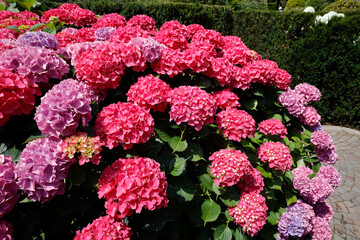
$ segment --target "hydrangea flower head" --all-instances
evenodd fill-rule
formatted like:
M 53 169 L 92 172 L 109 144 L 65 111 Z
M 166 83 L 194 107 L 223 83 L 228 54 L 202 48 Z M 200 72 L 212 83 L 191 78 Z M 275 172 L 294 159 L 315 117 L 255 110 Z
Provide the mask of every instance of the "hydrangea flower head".
M 101 27 L 103 28 L 98 28 L 95 32 L 95 40 L 98 41 L 105 41 L 109 40 L 111 35 L 116 31 L 116 29 L 112 27 Z
M 313 240 L 331 240 L 332 238 L 332 234 L 331 229 L 327 221 L 323 218 L 317 216 L 313 218 L 312 221 L 313 228 L 310 234 Z
M 311 169 L 307 167 L 301 166 L 292 170 L 293 178 L 293 185 L 295 189 L 299 189 L 303 187 L 309 186 L 309 182 L 310 180 L 307 176 L 314 173 L 312 169 Z
M 163 44 L 159 43 L 152 38 L 148 38 L 136 37 L 132 39 L 131 39 L 129 43 L 130 44 L 139 48 L 146 61 L 151 63 L 160 58 L 162 53 L 162 51 L 165 47 Z
M 0 73 L 0 126 L 2 126 L 8 121 L 11 116 L 24 114 L 28 114 L 34 109 L 35 101 L 35 95 L 40 95 L 41 93 L 39 87 L 35 83 L 31 83 L 27 78 L 19 74 L 6 69 L 3 69 Z
M 46 32 L 39 31 L 35 32 L 31 31 L 29 31 L 17 37 L 16 44 L 19 46 L 27 46 L 38 47 L 42 47 L 56 51 L 59 47 L 59 42 L 56 38 L 56 37 Z
M 242 67 L 244 68 L 236 67 L 238 66 L 233 66 L 232 69 L 232 77 L 230 82 L 230 86 L 234 88 L 239 88 L 243 90 L 250 88 L 251 84 L 251 79 L 250 74 L 253 73 L 247 70 L 249 69 Z
M 126 23 L 126 21 L 125 17 L 117 13 L 111 13 L 109 14 L 105 14 L 101 16 L 95 24 L 93 24 L 92 28 L 99 29 L 97 28 L 107 27 L 120 28 L 125 27 Z
M 17 194 L 18 189 L 18 185 L 17 185 L 14 172 L 15 166 L 15 164 L 10 156 L 5 156 L 2 154 L 0 154 L 0 218 L 3 218 L 6 214 L 10 212 L 16 204 L 20 196 L 20 195 Z
M 218 107 L 224 110 L 234 108 L 240 107 L 239 97 L 234 93 L 227 89 L 219 91 L 213 93 L 213 96 L 217 106 Z
M 239 183 L 238 181 L 237 187 L 239 187 L 240 188 L 242 192 L 251 193 L 259 193 L 263 190 L 264 186 L 264 180 L 260 173 L 256 168 L 250 167 L 250 171 L 244 174 L 241 179 Z
M 216 58 L 212 59 L 211 64 L 207 72 L 203 73 L 206 75 L 212 78 L 216 78 L 219 83 L 221 86 L 230 85 L 232 80 L 233 80 L 233 69 L 234 67 L 227 59 L 223 58 Z
M 187 27 L 179 22 L 175 20 L 171 20 L 171 21 L 164 22 L 162 26 L 160 27 L 160 31 L 171 30 L 169 31 L 174 31 L 183 36 L 187 39 L 189 38 L 189 34 L 187 30 Z
M 4 219 L 0 219 L 0 239 L 7 240 L 12 240 L 14 239 L 12 235 L 14 230 L 13 225 L 11 223 Z
M 322 130 L 318 131 L 316 131 L 312 133 L 311 139 L 311 143 L 313 143 L 317 149 L 326 149 L 333 148 L 334 144 L 332 138 L 329 134 Z
M 200 45 L 198 44 L 192 44 L 187 44 L 187 48 L 184 52 L 184 61 L 187 66 L 194 72 L 198 73 L 202 72 L 206 72 L 211 66 L 212 60 L 213 62 L 215 55 L 216 57 L 216 51 L 212 45 L 208 44 L 205 43 Z
M 148 75 L 144 77 L 139 77 L 138 82 L 137 82 L 131 86 L 127 94 L 127 100 L 137 105 L 142 107 L 147 110 L 153 109 L 151 110 L 163 112 L 167 109 L 167 104 L 168 94 L 170 93 L 171 89 L 169 85 L 152 75 Z
M 306 103 L 306 99 L 301 95 L 294 91 L 295 90 L 288 89 L 288 90 L 282 93 L 278 98 L 278 102 L 286 108 L 290 114 L 296 117 L 300 117 L 305 111 L 306 107 L 305 108 Z
M 213 122 L 216 111 L 216 104 L 211 94 L 210 94 L 196 86 L 180 86 L 180 87 L 173 89 L 170 94 L 169 101 L 171 108 L 170 113 L 170 121 L 174 120 L 179 126 L 182 122 L 186 122 L 189 126 L 194 126 L 197 131 L 200 131 L 204 124 L 209 124 Z
M 338 187 L 341 183 L 342 178 L 338 170 L 334 167 L 330 165 L 326 165 L 328 166 L 321 166 L 317 174 L 320 178 L 326 179 L 333 188 L 334 188 Z
M 187 26 L 186 27 L 186 28 L 188 35 L 190 39 L 194 36 L 197 31 L 201 30 L 205 30 L 205 29 L 202 25 L 196 24 L 191 24 Z
M 119 44 L 120 55 L 124 65 L 127 67 L 133 67 L 133 70 L 138 72 L 141 71 L 145 71 L 147 67 L 145 58 L 140 49 L 135 46 L 131 44 L 125 44 L 121 43 L 123 44 Z
M 214 181 L 217 186 L 221 186 L 223 187 L 228 186 L 232 186 L 238 183 L 242 177 L 246 174 L 250 172 L 251 166 L 245 153 L 240 152 L 242 151 L 231 149 L 222 149 L 213 153 L 209 158 L 210 161 L 212 161 L 210 168 L 212 174 L 215 178 Z
M 220 49 L 223 45 L 223 39 L 222 35 L 218 32 L 214 30 L 210 30 L 204 29 L 206 30 L 198 30 L 193 36 L 191 42 L 194 43 L 208 43 L 214 46 L 215 48 Z
M 303 200 L 299 199 L 298 198 L 297 202 L 290 205 L 285 209 L 289 212 L 295 213 L 306 221 L 306 228 L 303 230 L 305 230 L 303 233 L 304 235 L 309 233 L 310 232 L 312 228 L 311 221 L 315 214 L 314 210 L 312 206 L 304 202 Z
M 155 72 L 162 75 L 170 75 L 168 76 L 172 78 L 175 76 L 184 72 L 184 70 L 188 69 L 188 67 L 185 63 L 184 60 L 185 56 L 184 53 L 179 50 L 168 48 L 164 48 L 162 51 L 160 59 L 158 59 L 152 63 L 152 67 Z
M 61 195 L 64 193 L 66 185 L 64 181 L 67 177 L 68 170 L 70 163 L 70 161 L 63 158 L 61 147 L 61 139 L 50 137 L 45 138 L 39 138 L 28 143 L 22 153 L 20 159 L 15 168 L 15 172 L 19 188 L 28 195 L 28 198 L 32 201 L 39 201 L 42 203 L 46 202 L 52 199 L 57 195 Z
M 291 75 L 285 70 L 278 68 L 276 69 L 275 70 L 275 86 L 281 90 L 287 90 L 289 88 L 291 81 Z
M 177 31 L 169 29 L 166 29 L 159 31 L 155 34 L 154 39 L 155 40 L 160 43 L 164 45 L 169 48 L 174 49 L 179 49 L 183 50 L 187 47 L 188 41 L 187 37 Z
M 287 130 L 283 123 L 278 119 L 268 119 L 259 123 L 258 128 L 259 131 L 265 134 L 278 135 L 280 135 L 281 138 L 285 138 L 287 134 Z
M 110 105 L 103 108 L 101 112 L 98 115 L 96 120 L 95 131 L 98 136 L 100 136 L 102 143 L 106 146 L 111 149 L 121 144 L 124 149 L 129 149 L 135 144 L 147 142 L 154 130 L 154 120 L 149 112 L 143 108 L 131 103 L 126 103 L 118 102 L 120 103 Z
M 312 127 L 317 125 L 319 124 L 321 120 L 321 116 L 318 113 L 316 109 L 310 106 L 307 106 L 305 109 L 304 113 L 300 116 L 300 121 L 307 125 Z
M 228 207 L 229 212 L 230 216 L 234 219 L 234 222 L 242 227 L 243 231 L 247 233 L 251 236 L 255 235 L 262 229 L 266 222 L 267 216 L 267 212 L 268 208 L 266 205 L 266 199 L 261 195 L 257 193 L 243 193 L 240 197 L 240 201 L 238 206 L 232 207 Z
M 264 142 L 260 147 L 257 152 L 258 156 L 263 162 L 268 163 L 270 168 L 272 168 L 276 170 L 280 170 L 284 172 L 287 170 L 291 169 L 292 163 L 293 163 L 289 148 L 285 145 L 283 143 L 277 142 Z
M 130 240 L 132 235 L 131 229 L 124 223 L 120 221 L 116 221 L 112 216 L 106 215 L 96 219 L 91 223 L 80 231 L 80 230 L 77 231 L 74 240 L 86 240 L 90 239 L 95 240 L 108 240 L 117 239 L 126 240 Z
M 247 138 L 255 134 L 255 121 L 251 115 L 246 112 L 242 110 L 234 109 L 228 109 L 224 110 L 217 114 L 216 123 L 219 130 L 221 134 L 222 134 L 230 140 L 238 141 L 239 143 L 243 139 Z
M 254 61 L 254 56 L 250 49 L 249 49 L 244 45 L 238 44 L 230 47 L 223 48 L 224 54 L 224 58 L 225 58 L 232 64 L 237 65 L 244 66 L 249 63 L 253 61 Z
M 41 100 L 41 104 L 37 107 L 34 119 L 37 123 L 38 127 L 44 135 L 57 136 L 66 136 L 72 134 L 74 134 L 81 121 L 82 126 L 86 126 L 90 121 L 92 117 L 91 112 L 91 104 L 90 91 L 85 84 L 72 79 L 67 79 L 54 86 L 51 90 L 49 90 Z
M 294 91 L 300 94 L 306 99 L 307 103 L 318 102 L 321 98 L 321 94 L 320 90 L 316 87 L 312 85 L 306 83 L 302 83 L 295 86 Z
M 5 28 L 0 28 L 0 39 L 9 39 L 16 40 L 17 38 L 20 34 L 15 31 Z
M 99 180 L 99 188 L 98 192 L 99 198 L 106 198 L 105 207 L 107 210 L 107 214 L 117 219 L 122 218 L 126 216 L 130 216 L 133 212 L 140 213 L 144 207 L 149 210 L 154 210 L 163 207 L 167 207 L 168 200 L 166 192 L 168 184 L 166 180 L 165 173 L 160 170 L 160 164 L 149 158 L 136 157 L 125 159 L 120 158 L 111 165 L 105 168 Z
M 139 27 L 144 30 L 152 34 L 155 34 L 157 31 L 156 24 L 154 19 L 146 15 L 135 15 L 131 19 L 130 18 L 126 24 L 128 26 L 135 27 Z
M 305 231 L 308 226 L 308 222 L 298 214 L 295 212 L 286 212 L 281 215 L 280 220 L 278 223 L 278 230 L 281 235 L 286 236 L 290 236 L 297 237 L 299 238 L 303 236 Z
M 132 38 L 139 37 L 148 38 L 151 36 L 150 33 L 144 30 L 139 27 L 133 27 L 128 26 L 121 28 L 117 28 L 117 30 L 111 35 L 109 40 L 110 42 L 119 43 L 126 43 L 130 42 Z
M 326 220 L 326 222 L 330 223 L 332 221 L 334 213 L 334 211 L 330 204 L 328 204 L 325 200 L 324 202 L 320 202 L 314 205 L 315 216 L 320 217 Z

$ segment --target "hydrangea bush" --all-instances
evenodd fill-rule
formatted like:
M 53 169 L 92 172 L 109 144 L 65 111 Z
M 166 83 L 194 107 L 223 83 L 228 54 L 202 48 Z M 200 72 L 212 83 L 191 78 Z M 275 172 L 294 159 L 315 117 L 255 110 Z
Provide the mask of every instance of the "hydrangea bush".
M 291 88 L 291 76 L 273 61 L 264 59 L 235 36 L 226 36 L 197 24 L 186 26 L 175 20 L 158 26 L 150 16 L 138 15 L 128 19 L 114 12 L 97 18 L 95 14 L 76 5 L 66 3 L 39 16 L 29 12 L 0 11 L 1 31 L 0 38 L 0 188 L 1 239 L 222 239 L 331 239 L 330 223 L 334 212 L 326 200 L 341 182 L 341 174 L 332 166 L 338 159 L 332 138 L 321 128 L 321 118 L 311 103 L 320 101 L 321 93 L 315 86 L 303 83 Z M 25 31 L 16 33 L 16 27 L 21 27 Z

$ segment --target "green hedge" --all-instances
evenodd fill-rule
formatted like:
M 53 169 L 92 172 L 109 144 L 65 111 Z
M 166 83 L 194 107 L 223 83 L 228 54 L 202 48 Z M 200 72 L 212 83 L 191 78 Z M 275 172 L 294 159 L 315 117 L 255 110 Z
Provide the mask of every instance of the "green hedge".
M 184 24 L 198 23 L 209 29 L 214 29 L 225 35 L 235 35 L 241 37 L 245 44 L 262 55 L 264 59 L 276 60 L 280 67 L 288 71 L 292 76 L 292 81 L 294 85 L 301 82 L 305 82 L 315 85 L 322 91 L 323 99 L 317 108 L 323 118 L 322 122 L 351 127 L 360 128 L 360 11 L 344 11 L 346 18 L 333 18 L 328 25 L 322 24 L 314 25 L 316 14 L 324 15 L 325 11 L 315 14 L 296 12 L 260 11 L 235 11 L 227 6 L 213 6 L 197 4 L 173 3 L 128 3 L 111 1 L 84 1 L 79 4 L 85 8 L 91 9 L 98 14 L 114 12 L 120 13 L 128 19 L 137 14 L 145 14 L 151 16 L 160 25 L 166 21 L 177 20 Z

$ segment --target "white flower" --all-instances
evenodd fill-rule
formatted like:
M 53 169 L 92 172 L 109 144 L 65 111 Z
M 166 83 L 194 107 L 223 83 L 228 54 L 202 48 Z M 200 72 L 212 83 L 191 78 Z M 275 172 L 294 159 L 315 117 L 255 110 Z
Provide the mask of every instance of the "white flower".
M 313 7 L 309 6 L 310 7 L 306 7 L 303 12 L 314 13 L 315 13 L 315 9 Z

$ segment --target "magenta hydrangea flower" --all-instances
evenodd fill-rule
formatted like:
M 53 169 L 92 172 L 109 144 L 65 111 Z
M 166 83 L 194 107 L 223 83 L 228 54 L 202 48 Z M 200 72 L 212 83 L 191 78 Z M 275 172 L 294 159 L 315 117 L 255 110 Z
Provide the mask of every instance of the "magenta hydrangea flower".
M 20 196 L 17 192 L 18 190 L 18 186 L 16 182 L 14 171 L 15 167 L 15 164 L 10 156 L 5 156 L 1 154 L 0 155 L 0 218 L 1 218 L 5 215 L 11 211 L 16 204 Z
M 15 71 L 21 75 L 28 78 L 32 83 L 47 83 L 51 78 L 56 79 L 61 79 L 64 74 L 68 73 L 70 69 L 66 62 L 62 58 L 58 56 L 56 52 L 49 49 L 36 47 L 19 47 L 5 51 L 0 57 L 0 65 L 2 69 L 7 69 Z
M 110 37 L 109 41 L 111 42 L 118 43 L 129 43 L 133 38 L 138 37 L 148 38 L 151 36 L 150 33 L 144 30 L 139 27 L 135 27 L 125 26 L 127 27 L 117 28 L 117 29 Z
M 42 203 L 46 202 L 52 199 L 57 195 L 61 195 L 64 193 L 66 185 L 64 181 L 67 177 L 70 161 L 64 158 L 61 148 L 61 139 L 53 137 L 48 137 L 46 138 L 39 138 L 28 143 L 22 153 L 20 159 L 15 168 L 16 177 L 19 188 L 26 194 L 31 201 L 39 201 Z
M 232 77 L 230 85 L 234 88 L 239 88 L 243 90 L 249 89 L 251 85 L 251 81 L 250 74 L 253 73 L 247 70 L 249 69 L 244 68 L 236 67 L 238 66 L 233 66 L 232 69 Z
M 29 31 L 17 37 L 16 44 L 19 46 L 24 46 L 41 47 L 54 50 L 55 52 L 59 47 L 59 42 L 56 38 L 56 37 L 46 32 L 39 31 L 35 32 L 31 31 Z
M 187 39 L 189 38 L 189 34 L 187 30 L 187 27 L 179 22 L 175 20 L 171 20 L 171 21 L 164 22 L 162 26 L 160 27 L 160 31 L 171 30 L 169 31 L 174 31 L 182 35 Z
M 264 180 L 259 171 L 255 168 L 251 167 L 251 170 L 243 175 L 240 181 L 237 185 L 241 190 L 242 192 L 251 193 L 259 193 L 263 190 L 264 186 Z
M 103 28 L 98 28 L 95 32 L 95 40 L 98 41 L 106 41 L 110 39 L 110 36 L 117 30 L 113 27 L 101 27 Z
M 143 108 L 131 103 L 126 103 L 118 102 L 120 103 L 110 105 L 106 107 L 104 107 L 97 117 L 95 125 L 95 131 L 96 135 L 100 136 L 102 143 L 106 146 L 111 149 L 121 144 L 124 149 L 128 149 L 132 148 L 133 144 L 144 143 L 148 141 L 154 131 L 154 120 L 149 112 Z
M 249 63 L 253 61 L 254 61 L 254 55 L 252 51 L 243 44 L 236 44 L 232 46 L 228 46 L 224 48 L 224 58 L 226 58 L 232 64 L 237 65 L 244 66 Z
M 281 90 L 287 90 L 289 88 L 291 81 L 291 75 L 285 70 L 278 68 L 276 69 L 275 70 L 275 86 Z
M 320 217 L 327 221 L 326 222 L 330 223 L 332 221 L 334 213 L 334 211 L 330 204 L 328 204 L 325 200 L 324 202 L 320 202 L 314 205 L 315 216 Z
M 319 130 L 312 133 L 311 139 L 311 143 L 313 143 L 314 144 L 316 148 L 315 152 L 317 153 L 319 161 L 326 164 L 335 164 L 338 160 L 338 156 L 336 153 L 336 148 L 334 144 L 331 136 L 324 131 L 323 130 Z
M 161 58 L 157 59 L 152 63 L 152 67 L 155 72 L 162 75 L 167 75 L 171 78 L 179 74 L 181 74 L 189 67 L 184 63 L 185 54 L 179 50 L 168 48 L 164 48 L 161 53 Z
M 234 93 L 231 91 L 227 89 L 219 91 L 213 93 L 213 97 L 216 103 L 217 107 L 218 107 L 224 110 L 234 108 L 240 107 L 239 97 Z
M 234 67 L 227 59 L 223 58 L 216 58 L 212 59 L 211 64 L 207 72 L 204 72 L 204 74 L 212 78 L 216 78 L 220 85 L 223 86 L 227 85 L 231 85 L 231 81 L 233 80 L 233 69 Z
M 332 238 L 332 234 L 331 229 L 327 221 L 323 218 L 317 216 L 312 219 L 312 223 L 313 227 L 311 232 L 310 234 L 313 240 L 331 240 Z
M 4 219 L 0 219 L 0 239 L 5 240 L 12 240 L 14 239 L 12 235 L 14 230 L 13 225 L 11 223 Z
M 317 125 L 319 124 L 321 120 L 321 116 L 318 113 L 316 109 L 310 106 L 307 106 L 305 109 L 304 113 L 300 116 L 300 121 L 307 125 L 312 127 Z
M 242 151 L 231 149 L 222 149 L 214 153 L 208 158 L 212 162 L 210 167 L 211 173 L 215 178 L 214 181 L 217 186 L 221 186 L 223 187 L 228 186 L 232 186 L 238 183 L 243 176 L 245 174 L 249 173 L 251 168 L 252 168 L 250 163 L 245 153 L 240 152 Z
M 302 83 L 295 86 L 294 91 L 300 94 L 306 99 L 307 103 L 316 102 L 320 100 L 321 98 L 321 94 L 320 90 L 316 87 L 312 85 L 306 83 Z
M 292 163 L 293 163 L 289 148 L 285 145 L 283 143 L 277 142 L 264 142 L 259 148 L 257 152 L 258 156 L 263 162 L 268 163 L 270 168 L 272 168 L 276 170 L 280 170 L 284 172 L 287 170 L 291 169 Z
M 133 45 L 129 44 L 125 44 L 121 43 L 123 44 L 119 44 L 120 55 L 124 65 L 127 67 L 132 67 L 133 71 L 137 71 L 137 72 L 141 71 L 145 71 L 147 67 L 145 58 L 140 49 Z
M 126 23 L 126 18 L 123 16 L 117 13 L 112 13 L 108 14 L 105 14 L 101 16 L 95 24 L 93 24 L 92 28 L 99 29 L 97 28 L 106 27 L 111 27 L 118 28 L 125 27 Z
M 332 187 L 328 182 L 328 181 L 318 176 L 316 176 L 311 179 L 303 184 L 299 185 L 296 189 L 294 185 L 294 187 L 299 193 L 302 197 L 304 199 L 308 201 L 309 203 L 314 204 L 321 202 L 325 200 L 332 194 L 334 189 Z
M 132 235 L 131 229 L 124 223 L 120 221 L 116 221 L 112 216 L 107 215 L 98 218 L 81 230 L 77 230 L 74 240 L 114 240 L 112 239 L 130 240 Z
M 335 145 L 333 148 L 327 149 L 316 149 L 315 152 L 317 154 L 319 161 L 325 164 L 336 164 L 339 159 L 338 154 L 337 156 Z
M 211 66 L 213 60 L 216 55 L 216 51 L 212 45 L 204 43 L 200 45 L 198 44 L 192 44 L 187 44 L 187 48 L 184 52 L 184 61 L 188 68 L 197 73 L 204 72 L 206 72 Z
M 308 187 L 310 179 L 307 176 L 314 173 L 312 169 L 311 169 L 307 167 L 301 166 L 292 170 L 293 178 L 293 185 L 295 189 L 299 189 L 301 188 Z
M 129 43 L 130 44 L 140 49 L 140 50 L 146 61 L 151 63 L 160 58 L 162 53 L 162 51 L 165 47 L 166 46 L 160 43 L 159 43 L 152 38 L 134 37 L 136 38 L 131 39 Z
M 67 136 L 75 133 L 81 121 L 81 126 L 86 126 L 90 121 L 92 117 L 91 112 L 91 92 L 85 84 L 72 79 L 67 79 L 56 85 L 43 96 L 41 100 L 41 104 L 37 107 L 34 119 L 37 123 L 38 127 L 44 135 L 57 136 Z
M 158 42 L 164 45 L 169 48 L 173 49 L 177 49 L 182 50 L 186 49 L 188 43 L 188 39 L 186 36 L 175 30 L 168 29 L 164 29 L 159 31 L 158 31 L 153 38 Z
M 239 143 L 243 139 L 247 138 L 255 134 L 255 121 L 251 115 L 246 112 L 242 110 L 232 109 L 224 110 L 217 114 L 216 123 L 218 125 L 217 127 L 221 134 L 222 134 L 230 140 L 238 141 Z
M 334 188 L 338 187 L 341 183 L 342 178 L 340 174 L 336 168 L 330 165 L 326 165 L 328 166 L 321 166 L 317 174 L 317 176 L 327 180 L 332 187 Z
M 289 89 L 281 94 L 278 98 L 278 102 L 286 108 L 290 114 L 296 117 L 300 117 L 305 112 L 306 106 L 305 108 L 306 103 L 306 99 L 301 95 L 294 91 L 289 88 Z
M 174 120 L 179 126 L 182 122 L 186 122 L 189 126 L 194 126 L 197 131 L 200 131 L 204 124 L 211 124 L 214 120 L 214 116 L 216 112 L 216 104 L 211 94 L 210 94 L 196 86 L 181 86 L 172 90 L 169 97 L 169 101 L 171 108 L 170 113 L 170 121 Z
M 156 24 L 154 19 L 146 15 L 135 15 L 127 21 L 126 26 L 135 27 L 139 27 L 144 30 L 152 34 L 155 34 L 157 31 Z
M 106 43 L 99 41 L 95 41 L 97 42 L 82 42 L 78 43 L 70 44 L 65 47 L 60 48 L 59 51 L 58 51 L 60 55 L 64 56 L 66 61 L 70 61 L 71 65 L 74 66 L 75 66 L 76 59 L 86 50 L 95 48 Z
M 136 157 L 125 159 L 120 158 L 110 166 L 106 167 L 100 176 L 98 194 L 100 198 L 104 197 L 106 199 L 105 206 L 107 210 L 107 214 L 117 219 L 122 218 L 126 216 L 130 216 L 133 212 L 140 213 L 144 207 L 149 210 L 154 210 L 163 207 L 167 207 L 168 201 L 167 195 L 166 193 L 168 184 L 166 180 L 165 173 L 160 170 L 160 164 L 154 160 L 149 158 Z
M 152 75 L 148 75 L 144 77 L 139 77 L 138 82 L 137 82 L 131 86 L 127 94 L 127 100 L 137 105 L 142 107 L 147 110 L 153 109 L 151 110 L 163 112 L 167 109 L 167 104 L 168 95 L 171 91 L 170 86 L 158 78 Z
M 267 212 L 268 208 L 266 205 L 266 199 L 261 195 L 257 193 L 243 193 L 240 197 L 240 201 L 238 205 L 234 207 L 228 207 L 229 214 L 234 220 L 234 222 L 242 227 L 243 231 L 252 236 L 256 235 L 263 227 L 265 225 L 267 217 Z
M 223 36 L 218 32 L 214 30 L 210 30 L 204 29 L 206 30 L 198 30 L 193 36 L 191 42 L 193 43 L 197 43 L 201 44 L 204 43 L 208 43 L 214 46 L 215 48 L 220 49 L 223 45 Z
M 287 134 L 287 130 L 283 123 L 278 119 L 268 119 L 259 123 L 258 128 L 259 131 L 265 134 L 276 135 L 280 135 L 281 138 L 285 138 Z
M 186 29 L 189 37 L 191 39 L 196 32 L 200 30 L 205 30 L 205 29 L 202 25 L 196 24 L 191 24 L 187 26 L 186 25 Z

